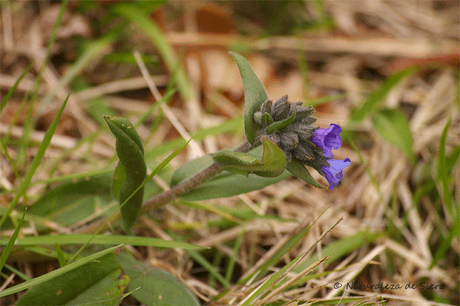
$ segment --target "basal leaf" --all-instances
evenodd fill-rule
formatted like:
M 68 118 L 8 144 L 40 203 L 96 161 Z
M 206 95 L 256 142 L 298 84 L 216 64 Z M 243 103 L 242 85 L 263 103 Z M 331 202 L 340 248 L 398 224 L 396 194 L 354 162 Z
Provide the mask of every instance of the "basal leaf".
M 131 280 L 128 286 L 128 290 L 133 290 L 132 296 L 145 305 L 192 305 L 200 306 L 199 301 L 195 296 L 178 278 L 163 270 L 149 266 L 136 260 L 129 254 L 126 251 L 116 255 L 116 259 L 120 264 L 124 272 Z
M 263 102 L 269 99 L 264 87 L 244 57 L 234 52 L 229 52 L 232 54 L 236 61 L 243 81 L 245 97 L 244 124 L 246 139 L 252 144 L 255 140 L 255 136 L 258 129 L 258 125 L 254 119 L 254 113 L 259 110 Z
M 0 297 L 6 296 L 31 288 L 36 288 L 68 273 L 71 273 L 85 265 L 89 263 L 96 263 L 96 265 L 93 265 L 94 270 L 103 269 L 109 270 L 110 272 L 116 269 L 112 265 L 110 268 L 110 264 L 101 264 L 99 267 L 97 264 L 103 256 L 114 252 L 119 246 L 115 246 L 86 257 L 60 268 L 53 271 L 45 274 L 26 281 L 10 288 L 0 291 Z M 52 287 L 45 285 L 45 289 L 54 290 L 54 294 L 58 293 L 59 291 Z M 58 299 L 50 300 L 56 304 L 58 304 Z M 41 305 L 41 303 L 34 301 L 34 305 Z M 27 306 L 27 303 L 22 304 Z M 64 292 L 67 294 L 67 291 Z
M 129 278 L 121 275 L 121 270 L 120 266 L 115 260 L 113 252 L 98 259 L 83 265 L 78 268 L 52 278 L 47 281 L 33 287 L 22 296 L 17 302 L 16 306 L 27 305 L 118 305 L 122 298 L 123 289 L 128 285 Z

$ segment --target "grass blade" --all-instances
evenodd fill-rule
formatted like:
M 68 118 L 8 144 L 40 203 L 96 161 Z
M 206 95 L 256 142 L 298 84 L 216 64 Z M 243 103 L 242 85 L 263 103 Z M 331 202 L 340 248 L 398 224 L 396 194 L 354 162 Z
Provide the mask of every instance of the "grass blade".
M 69 94 L 62 105 L 58 112 L 56 116 L 53 120 L 44 137 L 38 148 L 37 152 L 28 170 L 26 175 L 19 188 L 15 196 L 8 207 L 6 212 L 2 216 L 0 223 L 0 228 L 9 216 L 15 207 L 18 203 L 20 198 L 24 195 L 31 181 L 31 180 L 40 164 L 55 132 L 60 118 L 67 103 L 70 94 Z
M 355 108 L 350 115 L 350 121 L 361 121 L 376 108 L 393 88 L 395 86 L 405 77 L 417 71 L 417 67 L 409 67 L 409 68 L 402 70 L 386 79 L 379 88 L 370 95 L 369 96 L 360 107 Z
M 10 90 L 7 93 L 4 98 L 1 102 L 0 107 L 0 113 L 6 105 L 9 100 L 12 96 L 16 90 L 16 89 L 21 81 L 25 76 L 32 66 L 32 64 L 30 64 L 23 72 L 21 75 Z
M 21 238 L 16 241 L 16 245 L 21 246 L 50 245 L 66 245 L 85 244 L 90 238 L 91 240 L 89 244 L 98 245 L 118 245 L 120 244 L 138 246 L 150 246 L 160 248 L 172 248 L 195 249 L 205 249 L 207 248 L 183 242 L 165 240 L 156 238 L 135 236 L 113 235 L 97 235 L 93 236 L 92 234 L 74 234 L 72 235 L 46 235 Z M 0 240 L 0 246 L 5 242 Z
M 449 178 L 447 170 L 446 155 L 446 151 L 445 146 L 446 148 L 447 133 L 450 125 L 451 119 L 449 118 L 443 130 L 441 137 L 438 156 L 438 177 L 442 184 L 442 193 L 445 205 L 452 218 L 454 216 L 450 193 L 449 192 Z
M 5 264 L 8 257 L 11 252 L 23 223 L 25 215 L 25 213 L 24 213 L 12 236 L 11 237 L 8 242 L 0 257 L 0 272 Z

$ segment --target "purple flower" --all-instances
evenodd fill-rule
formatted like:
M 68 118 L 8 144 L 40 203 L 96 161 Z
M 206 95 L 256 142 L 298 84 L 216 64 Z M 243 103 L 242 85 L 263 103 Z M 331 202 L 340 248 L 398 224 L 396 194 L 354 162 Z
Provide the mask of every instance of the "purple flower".
M 330 188 L 332 191 L 334 187 L 338 185 L 338 184 L 342 178 L 343 174 L 343 169 L 351 164 L 351 162 L 349 158 L 344 159 L 346 160 L 342 160 L 328 159 L 327 162 L 328 162 L 330 166 L 321 166 L 321 169 L 327 180 L 330 186 Z
M 324 155 L 323 156 L 333 158 L 332 149 L 336 150 L 340 148 L 342 144 L 342 140 L 339 134 L 343 131 L 340 126 L 336 124 L 331 124 L 328 129 L 323 129 L 319 128 L 314 131 L 314 135 L 311 139 L 314 144 L 323 149 Z
M 342 144 L 342 140 L 340 136 L 342 130 L 340 126 L 336 124 L 332 124 L 326 129 L 318 129 L 314 130 L 314 134 L 311 139 L 314 144 L 319 147 L 323 149 L 324 156 L 331 158 L 326 160 L 329 166 L 321 166 L 321 169 L 329 184 L 331 191 L 339 183 L 342 178 L 343 174 L 343 169 L 351 164 L 349 157 L 344 160 L 337 160 L 333 159 L 332 149 L 336 150 L 340 148 Z

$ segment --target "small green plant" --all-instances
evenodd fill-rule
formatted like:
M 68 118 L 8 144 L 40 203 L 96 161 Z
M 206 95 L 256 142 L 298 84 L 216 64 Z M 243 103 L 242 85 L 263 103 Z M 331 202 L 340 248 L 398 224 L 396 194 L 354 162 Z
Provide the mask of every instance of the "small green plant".
M 225 171 L 233 176 L 226 184 L 239 180 L 241 174 L 247 177 L 255 175 L 264 178 L 279 177 L 286 170 L 316 187 L 326 188 L 311 177 L 306 165 L 315 169 L 327 179 L 331 190 L 342 180 L 342 170 L 351 164 L 349 157 L 344 160 L 334 160 L 332 150 L 337 150 L 342 144 L 340 125 L 332 124 L 326 130 L 312 126 L 316 119 L 312 116 L 315 110 L 311 107 L 303 107 L 301 102 L 289 103 L 287 95 L 274 102 L 268 98 L 266 91 L 245 58 L 238 54 L 231 52 L 238 65 L 243 82 L 245 93 L 244 127 L 247 140 L 234 150 L 224 150 L 211 154 L 210 165 L 179 179 L 173 175 L 173 188 L 142 203 L 144 181 L 146 174 L 142 143 L 133 126 L 127 119 L 119 118 L 105 117 L 110 129 L 116 138 L 116 149 L 120 162 L 115 171 L 113 181 L 113 191 L 121 206 L 121 214 L 127 233 L 143 207 L 144 211 L 155 209 L 175 198 L 185 195 L 214 177 Z M 254 154 L 254 150 L 262 145 L 262 156 Z M 236 186 L 236 193 L 240 193 Z M 194 165 L 195 160 L 189 164 Z M 226 188 L 232 188 L 227 184 Z

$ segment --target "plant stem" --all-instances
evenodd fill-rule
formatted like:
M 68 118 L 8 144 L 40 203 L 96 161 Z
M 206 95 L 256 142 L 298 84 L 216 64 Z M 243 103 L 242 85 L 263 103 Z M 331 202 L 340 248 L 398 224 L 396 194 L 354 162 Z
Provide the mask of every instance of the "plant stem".
M 169 190 L 159 194 L 148 200 L 143 203 L 141 213 L 154 210 L 163 205 L 173 200 L 173 199 L 190 191 L 197 186 L 203 183 L 218 174 L 224 170 L 224 165 L 215 161 L 213 164 L 203 170 L 199 173 L 192 177 L 191 177 Z M 246 152 L 253 148 L 251 146 L 246 140 L 238 147 L 233 151 L 238 152 Z

